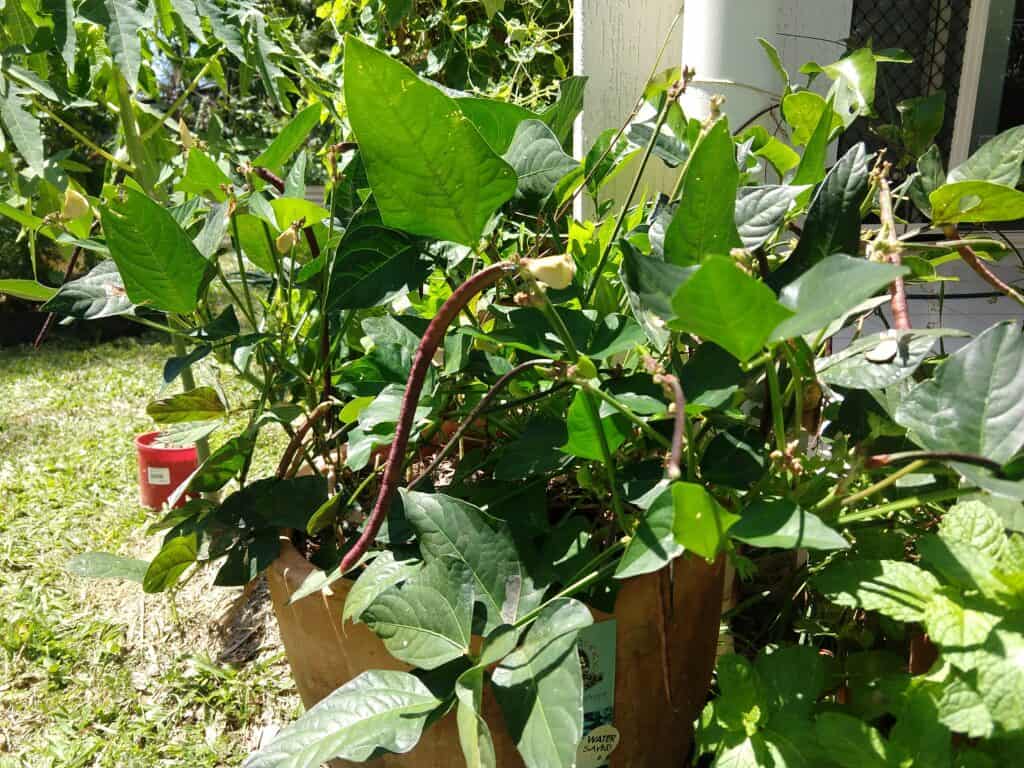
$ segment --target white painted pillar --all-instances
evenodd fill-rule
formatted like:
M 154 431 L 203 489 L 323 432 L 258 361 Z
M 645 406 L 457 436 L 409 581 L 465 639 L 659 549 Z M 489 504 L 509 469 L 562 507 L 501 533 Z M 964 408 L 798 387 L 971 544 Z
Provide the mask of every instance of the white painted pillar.
M 782 86 L 780 78 L 757 41 L 760 36 L 777 46 L 780 0 L 687 0 L 684 16 L 683 62 L 695 70 L 696 75 L 681 100 L 686 116 L 702 119 L 708 115 L 710 98 L 717 94 L 725 97 L 724 111 L 734 130 L 776 100 Z
M 574 135 L 574 154 L 580 159 L 604 130 L 619 128 L 634 106 L 655 66 L 660 49 L 682 5 L 682 0 L 576 0 L 574 8 L 574 74 L 590 77 L 585 92 L 584 111 L 576 123 Z M 671 189 L 679 172 L 667 168 L 659 159 L 652 157 L 643 182 L 650 194 Z M 681 65 L 682 57 L 682 22 L 676 24 L 659 65 L 659 70 Z M 607 194 L 618 199 L 623 199 L 633 176 L 627 170 L 610 184 Z M 582 207 L 577 205 L 576 216 L 581 217 Z

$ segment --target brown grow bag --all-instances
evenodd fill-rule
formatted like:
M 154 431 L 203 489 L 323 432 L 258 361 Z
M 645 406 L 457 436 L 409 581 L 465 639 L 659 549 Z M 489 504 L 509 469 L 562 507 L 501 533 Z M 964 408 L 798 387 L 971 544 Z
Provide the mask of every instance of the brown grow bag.
M 716 659 L 724 575 L 724 557 L 711 566 L 705 560 L 687 555 L 674 562 L 674 568 L 624 581 L 620 589 L 613 616 L 617 621 L 614 725 L 620 733 L 620 742 L 611 759 L 611 768 L 677 768 L 683 766 L 692 741 L 692 723 L 703 705 Z M 342 609 L 352 582 L 343 579 L 332 585 L 333 594 L 314 593 L 288 606 L 288 599 L 315 568 L 287 540 L 283 540 L 281 554 L 268 571 L 269 586 L 282 638 L 298 690 L 307 709 L 359 674 L 370 669 L 409 670 L 408 666 L 393 658 L 376 635 L 364 624 L 341 623 Z M 407 755 L 385 755 L 369 765 L 411 768 L 457 768 L 462 762 L 454 712 L 425 730 L 419 744 Z M 523 764 L 502 719 L 499 707 L 485 686 L 483 713 L 492 731 L 498 768 L 521 768 Z M 594 611 L 595 621 L 611 618 L 608 614 Z M 359 765 L 345 761 L 333 761 L 332 766 Z

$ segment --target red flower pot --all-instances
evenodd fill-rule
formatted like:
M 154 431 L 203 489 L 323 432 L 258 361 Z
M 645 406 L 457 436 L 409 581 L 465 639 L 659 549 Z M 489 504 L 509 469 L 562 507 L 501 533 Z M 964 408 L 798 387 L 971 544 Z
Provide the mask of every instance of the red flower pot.
M 163 447 L 153 444 L 160 433 L 156 431 L 137 436 L 135 440 L 138 457 L 140 500 L 141 505 L 150 509 L 161 509 L 171 495 L 198 467 L 198 458 L 195 446 L 183 447 Z M 186 502 L 186 495 L 182 495 L 174 506 L 180 506 Z

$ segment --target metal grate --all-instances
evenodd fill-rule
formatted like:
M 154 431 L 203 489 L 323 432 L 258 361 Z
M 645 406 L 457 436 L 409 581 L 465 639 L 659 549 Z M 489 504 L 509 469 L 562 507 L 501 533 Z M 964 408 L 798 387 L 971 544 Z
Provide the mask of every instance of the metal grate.
M 913 57 L 913 64 L 880 64 L 877 80 L 875 106 L 878 117 L 873 119 L 898 126 L 899 118 L 896 105 L 904 99 L 945 91 L 945 120 L 936 141 L 944 157 L 948 157 L 951 143 L 971 4 L 970 0 L 854 0 L 851 21 L 850 48 L 854 49 L 870 43 L 874 50 L 901 48 Z M 865 141 L 870 148 L 879 149 L 886 143 L 870 130 L 868 121 L 860 117 L 843 137 L 842 148 L 847 148 L 859 141 Z

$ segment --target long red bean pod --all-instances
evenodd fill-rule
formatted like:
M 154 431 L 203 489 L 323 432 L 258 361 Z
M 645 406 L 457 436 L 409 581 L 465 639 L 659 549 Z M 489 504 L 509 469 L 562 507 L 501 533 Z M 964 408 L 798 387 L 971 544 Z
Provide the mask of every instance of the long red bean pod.
M 389 451 L 386 467 L 376 501 L 359 539 L 342 559 L 338 569 L 343 573 L 352 567 L 361 558 L 375 538 L 387 514 L 391 500 L 401 478 L 405 453 L 413 426 L 414 415 L 429 367 L 436 352 L 443 340 L 445 332 L 458 313 L 478 294 L 516 270 L 516 266 L 507 262 L 500 262 L 476 273 L 454 291 L 431 321 L 415 353 L 402 402 L 394 438 Z

